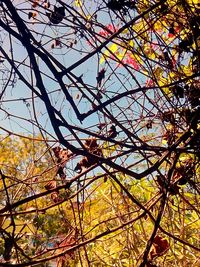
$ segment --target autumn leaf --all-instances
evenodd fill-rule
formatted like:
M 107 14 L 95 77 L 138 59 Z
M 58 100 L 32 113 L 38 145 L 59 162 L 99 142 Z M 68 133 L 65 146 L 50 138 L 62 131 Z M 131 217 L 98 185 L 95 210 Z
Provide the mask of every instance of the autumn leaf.
M 121 3 L 121 1 L 115 0 L 109 0 L 107 4 L 107 6 L 109 9 L 118 11 L 122 9 L 123 7 Z
M 134 9 L 135 7 L 135 1 L 129 1 L 113 0 L 109 0 L 107 4 L 107 7 L 112 10 L 115 11 L 119 11 L 124 9 L 125 12 L 126 8 Z
M 88 152 L 98 156 L 102 156 L 102 151 L 97 142 L 95 138 L 88 138 L 90 139 L 86 139 L 84 146 Z M 87 157 L 83 157 L 79 163 L 78 162 L 74 170 L 80 173 L 84 168 L 88 168 L 92 166 L 93 165 L 98 162 L 94 157 L 90 156 L 85 156 Z
M 158 235 L 154 238 L 153 245 L 153 246 L 150 252 L 150 259 L 152 260 L 156 257 L 162 256 L 164 254 L 168 251 L 170 247 L 168 241 L 162 237 Z
M 113 125 L 112 124 L 108 132 L 108 137 L 111 138 L 115 138 L 116 137 L 118 133 L 117 134 L 116 127 Z
M 104 37 L 106 37 L 111 34 L 117 31 L 118 29 L 118 27 L 111 25 L 113 24 L 109 24 L 107 25 L 106 25 L 105 29 L 101 29 L 98 34 Z
M 128 53 L 122 61 L 126 64 L 127 64 L 131 66 L 136 70 L 138 71 L 140 68 L 139 64 L 138 63 L 131 54 Z
M 100 130 L 104 128 L 106 125 L 106 123 L 100 123 L 98 126 L 98 127 Z
M 117 54 L 116 53 L 118 49 L 119 48 L 117 44 L 113 43 L 114 44 L 109 45 L 107 50 L 105 51 L 100 59 L 100 64 L 104 63 L 105 59 L 108 57 L 109 57 L 111 51 L 113 54 Z
M 78 7 L 82 7 L 83 4 L 81 0 L 75 0 L 75 6 Z
M 34 18 L 37 16 L 37 12 L 30 12 L 29 11 L 28 16 L 29 19 Z
M 64 6 L 58 7 L 54 6 L 54 11 L 53 11 L 50 13 L 46 13 L 47 16 L 52 24 L 60 24 L 58 23 L 62 22 L 63 19 L 65 15 L 65 10 Z
M 174 94 L 177 99 L 182 98 L 184 98 L 184 88 L 178 85 L 174 85 L 176 86 L 171 87 L 171 90 L 173 94 Z
M 49 7 L 50 9 L 50 5 L 51 6 L 49 1 L 45 0 L 44 5 L 43 3 L 44 8 L 48 9 Z
M 101 85 L 102 80 L 105 78 L 105 72 L 106 72 L 104 68 L 100 70 L 96 78 L 98 86 L 102 86 Z
M 54 179 L 53 181 L 49 181 L 45 186 L 45 189 L 48 190 L 55 189 L 57 185 L 56 181 Z
M 51 193 L 51 198 L 54 203 L 58 203 L 62 201 L 62 198 L 58 195 L 60 194 L 56 192 L 52 192 L 54 193 Z
M 59 148 L 61 147 L 55 147 L 51 150 L 53 150 L 54 154 L 57 159 L 58 166 L 57 167 L 57 175 L 58 173 L 61 179 L 65 179 L 66 176 L 63 170 L 67 162 L 73 155 L 74 154 L 69 151 L 70 150 Z
M 32 4 L 32 7 L 35 8 L 38 6 L 39 2 L 39 0 L 35 0 Z

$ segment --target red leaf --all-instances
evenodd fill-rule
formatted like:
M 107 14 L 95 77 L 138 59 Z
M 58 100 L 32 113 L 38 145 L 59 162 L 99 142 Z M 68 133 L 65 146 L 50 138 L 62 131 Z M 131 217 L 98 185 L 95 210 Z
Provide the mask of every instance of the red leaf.
M 124 63 L 125 63 L 132 66 L 134 69 L 138 71 L 140 68 L 139 64 L 130 56 L 132 55 L 127 55 L 127 57 L 124 61 Z
M 153 244 L 152 251 L 151 249 L 150 256 L 151 260 L 155 258 L 156 257 L 161 256 L 167 252 L 168 249 L 169 251 L 169 244 L 167 240 L 162 238 L 161 236 L 157 235 L 154 239 Z
M 119 30 L 118 29 L 118 28 L 112 25 L 113 24 L 108 24 L 104 30 L 103 28 L 100 32 L 99 30 L 99 35 L 104 36 L 102 37 L 107 37 L 109 35 Z

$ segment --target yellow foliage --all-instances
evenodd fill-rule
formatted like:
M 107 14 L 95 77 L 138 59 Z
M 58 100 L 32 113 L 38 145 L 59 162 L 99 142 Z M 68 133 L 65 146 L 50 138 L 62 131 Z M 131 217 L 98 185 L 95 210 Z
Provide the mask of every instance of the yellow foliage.
M 100 64 L 104 63 L 105 59 L 110 56 L 110 52 L 115 53 L 116 53 L 116 52 L 118 49 L 118 45 L 114 43 L 110 45 L 109 44 L 108 48 L 103 54 L 100 59 Z
M 75 0 L 75 6 L 80 7 L 83 5 L 82 1 L 80 0 Z

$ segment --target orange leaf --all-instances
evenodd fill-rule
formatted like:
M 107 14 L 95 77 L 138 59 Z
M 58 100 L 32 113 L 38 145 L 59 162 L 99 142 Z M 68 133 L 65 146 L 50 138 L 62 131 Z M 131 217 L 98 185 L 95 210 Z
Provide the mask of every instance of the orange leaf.
M 39 2 L 39 0 L 35 0 L 32 5 L 33 8 L 36 8 L 38 6 Z

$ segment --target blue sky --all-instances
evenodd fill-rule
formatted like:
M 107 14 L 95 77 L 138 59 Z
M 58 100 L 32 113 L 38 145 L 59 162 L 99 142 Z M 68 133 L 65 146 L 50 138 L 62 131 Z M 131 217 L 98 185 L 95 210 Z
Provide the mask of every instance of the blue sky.
M 86 55 L 86 52 L 93 51 L 89 44 L 81 38 L 79 34 L 74 34 L 72 29 L 61 26 L 55 26 L 44 24 L 31 23 L 27 17 L 27 10 L 23 11 L 21 7 L 30 8 L 30 5 L 24 4 L 17 7 L 20 8 L 20 14 L 27 22 L 28 27 L 34 31 L 34 35 L 36 39 L 44 44 L 44 48 L 54 56 L 66 67 L 70 66 L 78 60 Z M 21 81 L 17 79 L 14 87 L 8 86 L 2 102 L 2 107 L 6 109 L 11 115 L 18 116 L 24 118 L 25 120 L 18 119 L 12 116 L 7 116 L 4 112 L 0 112 L 0 116 L 1 126 L 11 131 L 19 133 L 30 134 L 38 133 L 38 128 L 32 124 L 32 120 L 35 121 L 32 103 L 32 93 Z M 106 69 L 106 75 L 105 86 L 102 86 L 102 90 L 106 89 L 107 96 L 112 98 L 112 96 L 125 90 L 124 85 L 131 90 L 135 87 L 134 79 L 126 78 L 127 73 L 120 67 L 116 68 L 116 63 L 109 62 L 109 63 L 121 80 L 122 84 L 113 76 L 109 77 L 111 71 L 105 62 L 100 66 L 98 62 L 101 55 L 97 54 L 82 64 L 72 71 L 77 77 L 81 75 L 84 82 L 94 88 L 97 86 L 96 78 L 98 71 L 105 67 Z M 105 121 L 104 115 L 95 114 L 90 116 L 81 123 L 77 120 L 75 115 L 64 96 L 59 90 L 58 84 L 45 75 L 53 76 L 43 62 L 39 60 L 38 63 L 42 72 L 44 72 L 43 79 L 46 88 L 49 93 L 52 104 L 62 113 L 69 123 L 85 128 L 95 125 Z M 40 125 L 48 132 L 54 134 L 43 103 L 38 98 L 34 96 L 35 114 Z M 69 91 L 81 112 L 86 112 L 92 108 L 86 99 L 81 98 L 81 94 L 71 83 L 68 78 L 65 78 L 66 90 Z M 13 48 L 15 60 L 29 65 L 26 50 L 18 41 L 14 40 L 13 44 Z M 108 13 L 98 12 L 98 22 L 102 23 L 105 25 L 112 22 L 116 15 L 112 14 L 111 18 Z M 25 78 L 30 81 L 31 77 L 31 73 L 29 68 L 21 65 L 19 67 Z M 57 48 L 52 49 L 51 46 L 54 41 L 52 40 L 61 36 L 62 46 Z M 3 47 L 7 49 L 7 52 L 10 56 L 9 36 L 4 40 Z M 122 108 L 127 106 L 126 100 L 122 99 L 118 104 Z M 78 42 L 73 45 L 73 49 L 68 48 L 70 43 L 75 37 Z M 48 24 L 48 18 L 44 15 L 39 14 L 37 20 L 45 19 Z M 142 82 L 142 76 L 138 72 L 136 78 Z M 91 14 L 95 9 L 95 5 L 89 7 Z M 137 113 L 138 105 L 133 102 L 135 112 Z M 68 130 L 64 130 L 64 134 L 68 134 Z M 76 51 L 76 49 L 82 50 L 82 53 Z M 110 123 L 107 117 L 105 122 Z M 102 102 L 108 98 L 103 97 Z M 66 11 L 66 19 L 68 19 L 68 15 Z M 121 119 L 120 114 L 117 119 Z M 98 130 L 95 126 L 93 129 Z M 35 86 L 34 78 L 33 83 Z M 79 99 L 77 95 L 79 93 Z

